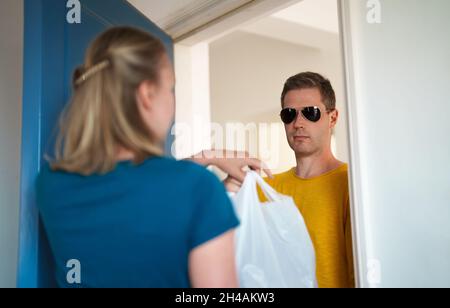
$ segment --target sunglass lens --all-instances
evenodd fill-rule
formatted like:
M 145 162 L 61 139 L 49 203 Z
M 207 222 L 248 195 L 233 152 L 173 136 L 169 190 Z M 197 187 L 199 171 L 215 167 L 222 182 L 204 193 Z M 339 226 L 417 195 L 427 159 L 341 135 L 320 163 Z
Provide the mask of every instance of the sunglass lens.
M 297 116 L 297 111 L 294 109 L 290 108 L 286 108 L 281 111 L 280 116 L 283 122 L 283 123 L 288 124 L 292 123 L 296 118 Z
M 306 107 L 308 108 L 304 108 L 302 111 L 303 116 L 308 120 L 312 122 L 317 122 L 320 120 L 321 116 L 321 112 L 319 108 L 315 107 Z

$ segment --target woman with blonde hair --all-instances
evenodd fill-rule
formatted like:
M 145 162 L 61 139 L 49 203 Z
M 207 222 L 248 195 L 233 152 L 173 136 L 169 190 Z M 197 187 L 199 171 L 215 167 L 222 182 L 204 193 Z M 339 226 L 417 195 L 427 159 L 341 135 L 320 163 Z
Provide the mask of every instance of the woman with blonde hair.
M 42 169 L 37 182 L 37 201 L 56 265 L 56 278 L 60 287 L 238 287 L 234 258 L 234 230 L 239 224 L 222 183 L 202 165 L 215 164 L 238 179 L 243 177 L 241 168 L 246 165 L 256 168 L 261 166 L 259 161 L 248 159 L 224 160 L 202 157 L 196 159 L 196 163 L 188 161 L 177 161 L 163 157 L 164 142 L 174 116 L 174 75 L 172 66 L 162 42 L 143 31 L 127 27 L 117 27 L 108 30 L 99 36 L 88 49 L 83 66 L 75 72 L 73 81 L 74 91 L 71 101 L 61 117 L 55 155 Z M 67 280 L 67 261 L 79 260 L 81 280 L 76 286 Z

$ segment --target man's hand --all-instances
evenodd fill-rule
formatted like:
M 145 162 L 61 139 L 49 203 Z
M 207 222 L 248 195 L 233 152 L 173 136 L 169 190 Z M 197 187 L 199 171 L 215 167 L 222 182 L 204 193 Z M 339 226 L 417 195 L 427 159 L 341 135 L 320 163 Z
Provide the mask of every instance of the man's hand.
M 225 187 L 228 192 L 237 193 L 240 189 L 242 185 L 243 184 L 230 176 L 228 176 L 223 182 L 223 183 Z

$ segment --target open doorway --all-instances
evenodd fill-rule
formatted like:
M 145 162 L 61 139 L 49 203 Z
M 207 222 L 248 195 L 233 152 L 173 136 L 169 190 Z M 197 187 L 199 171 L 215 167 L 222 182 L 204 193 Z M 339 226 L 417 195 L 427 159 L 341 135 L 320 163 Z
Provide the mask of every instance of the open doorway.
M 238 23 L 220 33 L 216 33 L 208 40 L 202 40 L 188 48 L 181 40 L 175 48 L 177 75 L 184 82 L 180 86 L 192 85 L 189 89 L 178 88 L 177 122 L 182 126 L 177 130 L 177 153 L 180 158 L 193 154 L 204 148 L 209 148 L 245 151 L 267 163 L 274 174 L 284 174 L 296 166 L 296 157 L 287 140 L 284 126 L 279 116 L 282 107 L 280 99 L 284 83 L 290 77 L 299 73 L 309 71 L 318 73 L 329 79 L 335 91 L 339 118 L 332 137 L 332 151 L 339 161 L 350 163 L 349 150 L 349 141 L 343 56 L 337 0 L 303 0 L 278 8 L 273 8 L 249 21 Z M 353 259 L 347 258 L 348 277 L 354 275 L 352 268 L 356 268 Z M 347 257 L 352 253 L 351 236 L 346 236 Z M 324 250 L 316 250 L 321 256 L 317 267 L 323 267 Z M 302 212 L 307 222 L 312 220 L 307 213 Z M 325 281 L 322 275 L 320 285 L 327 285 Z M 349 230 L 350 214 L 345 229 Z M 348 203 L 341 207 L 350 211 Z M 312 226 L 313 237 L 318 237 Z M 223 178 L 224 174 L 214 170 Z M 316 240 L 322 244 L 327 241 Z
M 181 159 L 209 148 L 245 151 L 267 163 L 274 174 L 284 173 L 296 165 L 295 154 L 287 142 L 284 126 L 279 117 L 281 106 L 280 98 L 284 83 L 290 77 L 298 73 L 308 71 L 317 72 L 330 80 L 336 94 L 339 119 L 332 138 L 332 150 L 338 160 L 349 164 L 349 142 L 345 93 L 344 70 L 337 0 L 304 0 L 300 1 L 250 1 L 271 4 L 266 6 L 241 8 L 234 14 L 175 38 L 175 65 L 177 81 L 176 97 L 177 101 L 176 124 L 173 133 L 176 137 L 173 149 L 174 156 Z M 214 170 L 222 177 L 219 171 Z
M 177 100 L 176 154 L 180 159 L 206 148 L 245 151 L 267 163 L 274 174 L 284 174 L 297 165 L 295 154 L 288 143 L 284 126 L 280 119 L 281 103 L 280 99 L 284 83 L 291 76 L 307 71 L 319 73 L 329 79 L 335 91 L 339 118 L 332 137 L 332 151 L 339 161 L 349 163 L 349 142 L 343 56 L 337 0 L 302 0 L 276 9 L 272 8 L 249 21 L 238 22 L 221 32 L 216 32 L 208 39 L 201 39 L 190 45 L 194 38 L 179 41 L 175 47 L 176 73 L 178 79 Z M 341 266 L 349 271 L 339 277 L 353 277 L 354 261 L 349 257 L 352 247 L 351 243 L 350 213 L 345 217 L 345 252 L 341 251 L 342 247 L 334 247 L 348 257 L 346 264 Z M 321 247 L 315 252 L 321 257 L 317 259 L 321 287 L 328 284 L 320 273 L 326 253 Z M 327 241 L 319 238 L 316 225 L 309 229 L 319 246 Z M 335 205 L 350 212 L 349 202 Z M 313 219 L 303 210 L 305 221 L 309 224 Z M 324 196 L 316 196 L 310 204 L 319 203 Z M 353 286 L 353 281 L 347 285 L 340 282 L 335 285 Z M 219 170 L 214 170 L 220 177 L 226 178 Z

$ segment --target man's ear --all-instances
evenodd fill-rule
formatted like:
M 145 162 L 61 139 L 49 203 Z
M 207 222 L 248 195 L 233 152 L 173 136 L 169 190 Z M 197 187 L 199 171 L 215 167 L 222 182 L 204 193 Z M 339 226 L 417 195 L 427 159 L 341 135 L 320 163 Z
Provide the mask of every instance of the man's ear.
M 139 86 L 136 92 L 136 98 L 138 106 L 139 109 L 143 111 L 148 111 L 152 109 L 153 107 L 154 98 L 156 94 L 157 88 L 155 84 L 149 81 L 143 81 Z
M 336 109 L 330 113 L 330 128 L 334 128 L 336 125 L 338 121 L 339 115 L 339 111 Z

